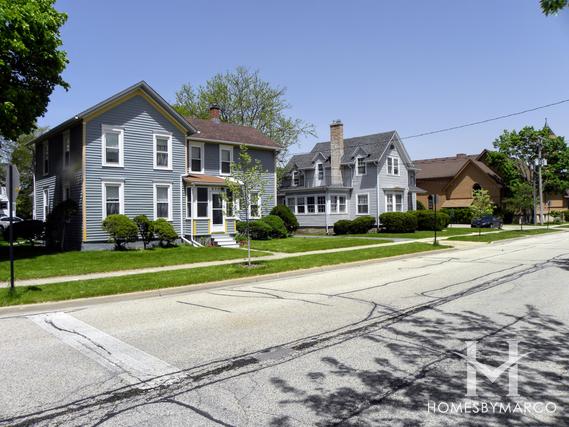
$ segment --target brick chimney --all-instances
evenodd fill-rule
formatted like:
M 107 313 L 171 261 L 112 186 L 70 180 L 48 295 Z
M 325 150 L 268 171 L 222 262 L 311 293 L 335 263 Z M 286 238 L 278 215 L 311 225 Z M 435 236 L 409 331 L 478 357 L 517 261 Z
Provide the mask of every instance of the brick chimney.
M 342 185 L 341 162 L 344 152 L 343 123 L 339 120 L 334 120 L 330 126 L 330 144 L 331 154 L 330 158 L 331 168 L 331 185 Z
M 209 107 L 210 120 L 218 122 L 220 121 L 221 108 L 216 104 L 214 104 Z

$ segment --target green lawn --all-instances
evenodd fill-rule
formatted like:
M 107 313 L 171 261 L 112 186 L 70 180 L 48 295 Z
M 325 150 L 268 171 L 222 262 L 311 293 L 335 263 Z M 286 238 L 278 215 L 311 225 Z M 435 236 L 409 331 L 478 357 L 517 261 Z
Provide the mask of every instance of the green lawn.
M 383 238 L 406 238 L 413 239 L 430 238 L 434 237 L 434 231 L 417 231 L 413 233 L 388 233 L 384 232 L 350 235 L 346 235 L 349 237 L 360 237 Z M 477 231 L 477 229 L 467 228 L 449 228 L 437 232 L 437 237 L 445 237 L 469 234 Z M 497 230 L 483 229 L 483 233 L 494 232 Z
M 171 248 L 157 248 L 148 250 L 108 251 L 77 251 L 58 253 L 47 253 L 43 247 L 15 246 L 15 271 L 16 279 L 27 279 L 92 273 L 174 265 L 180 264 L 235 259 L 246 257 L 246 251 L 239 249 L 234 249 L 211 247 L 198 248 L 185 245 Z M 0 281 L 7 281 L 9 277 L 8 247 L 2 246 L 0 250 Z M 267 255 L 255 251 L 254 256 Z
M 236 264 L 152 273 L 101 279 L 78 281 L 56 284 L 18 288 L 12 291 L 6 288 L 0 289 L 0 306 L 36 303 L 108 295 L 187 285 L 277 273 L 364 260 L 375 259 L 420 252 L 439 250 L 446 246 L 435 246 L 425 243 L 410 243 L 398 245 L 363 249 L 337 253 L 299 256 L 273 261 L 257 261 L 254 268 L 248 268 L 240 263 Z
M 490 242 L 521 237 L 548 233 L 555 232 L 560 232 L 556 230 L 538 229 L 533 229 L 531 230 L 512 230 L 495 233 L 484 234 L 480 236 L 476 235 L 470 236 L 458 236 L 449 238 L 448 240 L 464 241 L 483 242 Z
M 378 244 L 391 242 L 389 240 L 369 239 L 370 240 L 346 237 L 339 237 L 333 238 L 323 237 L 319 238 L 315 237 L 292 237 L 292 238 L 268 240 L 258 240 L 252 241 L 252 248 L 259 250 L 263 250 L 277 252 L 284 252 L 289 253 L 302 252 L 340 248 Z

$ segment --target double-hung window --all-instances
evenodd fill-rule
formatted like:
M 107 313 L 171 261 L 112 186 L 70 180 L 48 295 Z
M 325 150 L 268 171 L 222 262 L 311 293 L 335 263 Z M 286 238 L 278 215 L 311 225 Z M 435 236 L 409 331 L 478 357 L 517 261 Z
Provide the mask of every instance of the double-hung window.
M 172 220 L 172 184 L 166 184 L 154 183 L 154 219 L 163 218 L 167 220 Z
M 299 186 L 300 182 L 300 172 L 298 171 L 293 171 L 292 174 L 292 186 L 296 187 Z
M 331 199 L 331 213 L 346 213 L 347 211 L 346 196 L 340 195 L 332 195 L 330 201 Z
M 198 173 L 203 173 L 204 145 L 202 144 L 190 144 L 189 151 L 189 167 L 191 172 Z
M 124 214 L 124 182 L 102 182 L 102 216 L 104 220 L 108 215 L 117 214 Z
M 252 218 L 256 218 L 260 217 L 260 206 L 259 193 L 255 192 L 254 192 L 250 194 L 250 217 Z
M 235 216 L 236 212 L 238 211 L 237 202 L 233 193 L 230 189 L 226 189 L 226 216 L 231 218 Z
M 317 163 L 316 167 L 316 171 L 317 181 L 318 185 L 322 185 L 324 180 L 324 165 L 321 163 Z
M 317 209 L 318 213 L 325 213 L 326 211 L 326 197 L 324 196 L 317 196 Z
M 103 125 L 102 140 L 102 166 L 123 167 L 124 152 L 123 154 L 124 146 L 124 129 Z
M 48 175 L 49 173 L 49 142 L 45 141 L 42 146 L 43 164 L 43 175 Z
M 357 160 L 357 169 L 357 175 L 365 175 L 367 171 L 366 166 L 367 166 L 364 158 L 362 157 L 358 157 Z
M 296 199 L 297 209 L 297 213 L 300 214 L 304 214 L 306 213 L 305 198 L 303 197 L 297 197 Z
M 232 147 L 226 146 L 220 146 L 220 175 L 229 175 L 231 171 L 231 164 L 233 160 L 233 151 Z
M 172 170 L 172 136 L 165 134 L 153 134 L 154 144 L 154 169 L 161 169 Z
M 400 175 L 399 162 L 399 158 L 395 157 L 388 157 L 387 160 L 387 173 L 390 175 L 394 175 L 398 176 Z
M 315 197 L 313 196 L 309 196 L 306 198 L 307 202 L 307 213 L 315 213 L 315 208 L 316 210 L 315 203 Z
M 63 134 L 63 167 L 66 168 L 70 166 L 70 132 L 66 130 Z
M 402 212 L 403 208 L 403 195 L 399 193 L 394 193 L 390 194 L 386 194 L 386 211 L 389 212 Z
M 291 212 L 295 213 L 296 211 L 296 199 L 293 197 L 287 197 L 286 202 L 286 204 L 291 211 Z
M 357 197 L 357 213 L 358 215 L 362 215 L 369 214 L 369 195 L 367 194 L 358 194 Z
M 209 211 L 208 192 L 208 188 L 204 187 L 197 187 L 197 217 L 203 218 L 209 216 L 208 209 Z

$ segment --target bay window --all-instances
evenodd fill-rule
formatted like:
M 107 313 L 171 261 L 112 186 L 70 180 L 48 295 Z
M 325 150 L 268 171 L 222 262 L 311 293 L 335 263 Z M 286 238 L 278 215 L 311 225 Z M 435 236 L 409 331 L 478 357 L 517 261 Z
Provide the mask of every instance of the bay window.
M 391 194 L 386 194 L 386 211 L 389 212 L 402 212 L 403 210 L 403 195 L 400 193 L 389 193 Z
M 306 196 L 307 204 L 307 213 L 315 213 L 315 197 L 313 196 L 308 196 L 307 198 Z
M 326 211 L 326 200 L 325 196 L 318 196 L 317 199 L 317 209 L 318 213 L 325 213 Z
M 306 213 L 305 200 L 305 198 L 303 197 L 297 197 L 296 200 L 297 212 L 298 214 L 302 214 Z

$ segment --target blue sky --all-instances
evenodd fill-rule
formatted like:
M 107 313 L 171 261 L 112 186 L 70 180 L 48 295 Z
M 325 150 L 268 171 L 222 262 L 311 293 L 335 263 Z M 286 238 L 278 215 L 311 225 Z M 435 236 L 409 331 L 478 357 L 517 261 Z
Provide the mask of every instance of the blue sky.
M 314 142 L 328 139 L 330 121 L 342 119 L 346 137 L 362 135 L 396 129 L 402 137 L 513 112 L 569 98 L 569 12 L 547 18 L 540 12 L 538 0 L 416 1 L 359 0 L 350 2 L 328 0 L 246 1 L 224 0 L 210 1 L 58 0 L 56 7 L 70 16 L 61 34 L 70 60 L 63 77 L 72 85 L 68 92 L 58 89 L 53 93 L 47 114 L 38 121 L 40 125 L 53 126 L 97 102 L 138 81 L 145 80 L 170 102 L 182 83 L 200 84 L 216 73 L 242 65 L 261 70 L 262 77 L 275 85 L 286 87 L 292 115 L 315 125 L 319 137 L 303 139 L 291 152 L 308 151 Z M 569 136 L 569 102 L 559 106 L 488 124 L 406 141 L 407 149 L 414 158 L 452 155 L 458 152 L 474 153 L 489 147 L 503 129 L 514 129 L 527 125 L 542 126 L 545 116 L 557 134 Z

